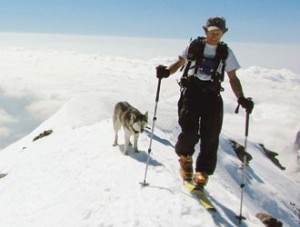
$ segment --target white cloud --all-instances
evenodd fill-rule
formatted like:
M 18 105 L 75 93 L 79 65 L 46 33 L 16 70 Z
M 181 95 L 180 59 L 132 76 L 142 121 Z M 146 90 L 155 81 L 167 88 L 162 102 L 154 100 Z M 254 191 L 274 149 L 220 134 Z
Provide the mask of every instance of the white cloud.
M 9 127 L 0 126 L 0 136 L 2 139 L 3 141 L 3 138 L 6 138 L 11 135 L 11 131 Z
M 9 115 L 5 110 L 1 109 L 0 110 L 0 125 L 8 124 L 13 123 L 14 123 L 18 122 L 18 118 L 17 120 L 14 116 Z

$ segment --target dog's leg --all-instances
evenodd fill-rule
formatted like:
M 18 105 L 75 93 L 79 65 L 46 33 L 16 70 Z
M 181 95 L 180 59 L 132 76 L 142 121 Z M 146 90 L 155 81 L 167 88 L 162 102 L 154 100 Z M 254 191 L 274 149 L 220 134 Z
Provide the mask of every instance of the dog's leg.
M 128 155 L 128 152 L 130 140 L 130 132 L 129 134 L 128 130 L 124 130 L 124 152 L 123 150 L 124 155 Z
M 139 152 L 137 145 L 138 143 L 139 133 L 135 133 L 134 136 L 134 150 L 135 152 Z
M 113 146 L 117 146 L 118 144 L 118 131 L 115 131 L 115 136 Z
M 115 131 L 115 136 L 113 146 L 117 146 L 118 144 L 118 131 L 120 130 L 121 126 L 120 122 L 116 120 L 113 122 L 114 133 Z

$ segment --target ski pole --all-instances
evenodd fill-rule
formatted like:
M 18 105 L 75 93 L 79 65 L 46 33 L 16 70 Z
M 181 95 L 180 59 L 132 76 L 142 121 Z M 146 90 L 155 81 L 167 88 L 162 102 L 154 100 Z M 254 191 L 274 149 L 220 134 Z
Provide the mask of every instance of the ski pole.
M 150 184 L 146 182 L 146 180 L 148 169 L 150 159 L 150 155 L 152 147 L 153 134 L 154 134 L 155 121 L 157 120 L 156 116 L 158 103 L 159 99 L 160 88 L 161 84 L 161 78 L 159 78 L 158 81 L 157 90 L 156 92 L 155 105 L 153 119 L 151 131 L 150 141 L 148 150 L 148 154 L 147 158 L 145 171 L 144 178 L 143 182 L 139 183 L 143 186 L 147 186 Z
M 242 216 L 243 198 L 245 184 L 246 170 L 246 162 L 247 162 L 245 153 L 247 148 L 247 142 L 249 127 L 249 117 L 250 113 L 247 111 L 246 110 L 246 115 L 245 132 L 244 149 L 243 163 L 242 174 L 242 179 L 240 187 L 241 187 L 241 197 L 240 210 L 240 214 L 237 216 L 235 217 L 239 220 L 239 224 L 241 224 L 241 221 L 247 219 L 243 216 Z

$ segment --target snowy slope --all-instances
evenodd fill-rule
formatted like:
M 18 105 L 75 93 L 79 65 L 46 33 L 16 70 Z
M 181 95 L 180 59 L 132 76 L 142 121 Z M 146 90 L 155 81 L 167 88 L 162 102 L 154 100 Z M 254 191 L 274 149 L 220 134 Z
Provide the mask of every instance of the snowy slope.
M 162 81 L 155 133 L 147 179 L 149 187 L 141 188 L 139 182 L 143 181 L 150 135 L 148 131 L 140 137 L 139 146 L 141 153 L 122 156 L 123 140 L 118 147 L 113 147 L 113 134 L 111 117 L 114 104 L 119 101 L 128 101 L 143 112 L 149 111 L 151 127 L 157 81 L 155 77 L 155 66 L 161 63 L 167 64 L 173 61 L 176 54 L 172 57 L 162 56 L 145 60 L 58 49 L 1 48 L 0 85 L 0 134 L 3 139 L 9 134 L 21 136 L 33 126 L 42 123 L 29 134 L 0 151 L 0 176 L 6 175 L 0 179 L 0 226 L 18 227 L 23 226 L 188 226 L 235 226 L 237 222 L 234 216 L 239 213 L 240 199 L 241 165 L 227 139 L 233 139 L 243 144 L 245 115 L 242 109 L 238 115 L 233 113 L 236 106 L 236 100 L 232 93 L 226 79 L 224 94 L 225 114 L 216 172 L 210 179 L 207 190 L 219 213 L 212 215 L 204 210 L 187 192 L 183 186 L 178 173 L 178 161 L 173 149 L 179 130 L 177 123 L 177 104 L 179 88 L 176 82 L 180 73 Z M 259 212 L 268 213 L 281 220 L 285 226 L 299 226 L 299 214 L 300 194 L 299 190 L 300 174 L 296 159 L 296 153 L 292 148 L 296 133 L 299 129 L 300 103 L 300 76 L 287 69 L 277 70 L 255 66 L 239 70 L 238 74 L 243 84 L 246 95 L 253 97 L 256 105 L 250 119 L 250 127 L 247 150 L 253 157 L 247 172 L 243 215 L 248 219 L 241 226 L 263 226 L 254 215 Z M 263 143 L 267 147 L 279 153 L 278 159 L 288 170 L 282 171 L 265 157 L 258 143 Z M 54 133 L 33 142 L 34 138 L 50 128 Z M 149 45 L 153 53 L 155 48 L 161 51 L 158 45 Z
M 212 215 L 202 208 L 187 192 L 179 179 L 177 158 L 173 150 L 174 141 L 169 134 L 156 128 L 147 180 L 149 187 L 141 188 L 139 182 L 143 181 L 149 141 L 149 131 L 141 136 L 139 146 L 141 151 L 138 155 L 132 153 L 128 156 L 122 155 L 122 139 L 119 147 L 112 147 L 113 134 L 111 118 L 100 117 L 109 114 L 111 108 L 110 103 L 104 106 L 99 93 L 95 93 L 78 97 L 68 103 L 52 117 L 26 137 L 3 150 L 0 155 L 1 171 L 9 174 L 0 181 L 0 226 L 235 226 L 236 222 L 234 215 L 239 213 L 240 191 L 239 184 L 240 178 L 239 161 L 235 156 L 226 139 L 222 137 L 219 153 L 219 163 L 216 173 L 211 179 L 207 187 L 208 192 L 219 213 Z M 253 162 L 248 170 L 244 212 L 247 219 L 244 226 L 261 226 L 260 222 L 254 215 L 258 212 L 266 212 L 275 216 L 284 222 L 285 226 L 297 226 L 299 220 L 293 212 L 295 208 L 291 206 L 290 202 L 299 204 L 299 186 L 269 162 L 254 145 L 250 143 L 249 150 L 254 157 Z M 52 129 L 54 133 L 33 142 L 33 138 L 48 129 Z

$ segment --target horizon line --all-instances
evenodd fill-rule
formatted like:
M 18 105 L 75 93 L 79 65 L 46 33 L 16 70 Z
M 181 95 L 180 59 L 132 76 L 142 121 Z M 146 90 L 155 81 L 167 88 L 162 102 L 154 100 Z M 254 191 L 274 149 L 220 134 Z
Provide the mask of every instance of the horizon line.
M 197 38 L 198 37 L 191 37 L 186 39 L 184 38 L 175 37 L 173 38 L 169 37 L 149 36 L 136 36 L 120 35 L 104 34 L 82 33 L 67 33 L 45 32 L 31 32 L 23 31 L 25 32 L 11 31 L 0 31 L 0 35 L 32 35 L 49 36 L 64 37 L 62 36 L 68 37 L 66 36 L 80 37 L 101 38 L 99 37 L 106 38 L 116 38 L 135 39 L 139 39 L 139 40 L 143 39 L 160 40 L 164 41 L 164 40 L 185 41 L 189 43 L 190 39 Z M 246 44 L 250 45 L 254 44 L 261 45 L 276 45 L 295 46 L 300 46 L 300 43 L 296 43 L 292 42 L 288 43 L 278 42 L 273 41 L 271 42 L 255 42 L 245 41 L 231 40 L 230 43 L 241 44 Z M 227 38 L 223 39 L 221 40 L 227 40 L 225 39 Z

